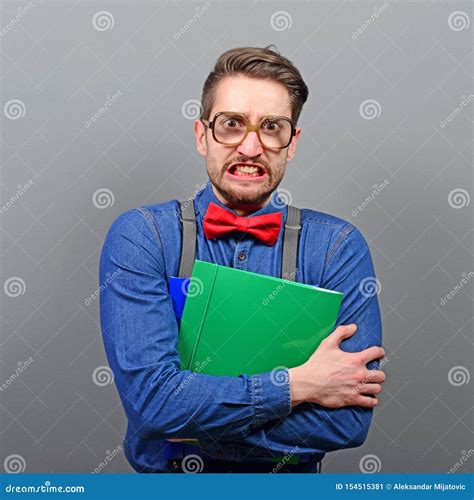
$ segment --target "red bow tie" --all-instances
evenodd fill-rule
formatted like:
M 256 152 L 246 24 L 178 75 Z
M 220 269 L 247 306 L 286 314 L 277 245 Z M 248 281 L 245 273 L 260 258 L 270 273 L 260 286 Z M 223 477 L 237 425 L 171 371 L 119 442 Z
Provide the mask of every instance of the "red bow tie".
M 207 239 L 222 235 L 235 230 L 251 234 L 267 245 L 274 245 L 278 238 L 280 232 L 282 221 L 281 211 L 268 214 L 250 217 L 237 216 L 214 203 L 210 202 L 204 218 L 203 226 L 205 235 Z

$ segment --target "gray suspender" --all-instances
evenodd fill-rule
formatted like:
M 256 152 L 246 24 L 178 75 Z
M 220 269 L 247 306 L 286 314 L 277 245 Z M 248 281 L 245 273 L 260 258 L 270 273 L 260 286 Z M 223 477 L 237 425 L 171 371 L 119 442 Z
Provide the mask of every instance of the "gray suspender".
M 299 209 L 288 204 L 287 209 L 288 209 L 287 218 L 284 229 L 283 239 L 282 260 L 282 272 L 281 277 L 291 281 L 295 281 L 297 266 L 297 256 L 299 233 L 301 227 L 300 220 L 301 214 Z
M 193 199 L 180 202 L 180 207 L 182 226 L 182 241 L 180 263 L 178 277 L 191 277 L 195 257 L 196 239 L 196 223 Z
M 180 202 L 180 207 L 182 226 L 182 244 L 178 277 L 191 277 L 196 251 L 196 224 L 193 199 L 184 201 Z M 293 206 L 288 205 L 288 210 L 287 219 L 284 227 L 282 257 L 282 278 L 293 281 L 295 281 L 297 266 L 297 255 L 301 213 L 299 209 Z

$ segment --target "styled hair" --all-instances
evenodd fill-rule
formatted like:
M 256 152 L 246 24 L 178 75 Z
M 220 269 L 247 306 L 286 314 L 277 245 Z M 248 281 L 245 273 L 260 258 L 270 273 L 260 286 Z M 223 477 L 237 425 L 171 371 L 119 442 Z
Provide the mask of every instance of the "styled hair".
M 291 118 L 297 123 L 304 104 L 308 98 L 309 90 L 297 68 L 289 60 L 270 48 L 272 44 L 264 48 L 254 47 L 243 47 L 231 49 L 220 55 L 213 70 L 208 76 L 204 84 L 201 101 L 202 109 L 201 118 L 209 120 L 214 101 L 217 86 L 221 80 L 229 76 L 242 75 L 253 78 L 269 80 L 280 83 L 287 89 L 292 112 Z

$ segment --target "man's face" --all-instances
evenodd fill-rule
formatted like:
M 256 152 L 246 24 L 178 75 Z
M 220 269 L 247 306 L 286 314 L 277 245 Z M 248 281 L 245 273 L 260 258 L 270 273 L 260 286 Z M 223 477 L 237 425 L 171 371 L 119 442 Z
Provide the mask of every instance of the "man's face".
M 236 209 L 255 210 L 265 205 L 283 178 L 287 162 L 294 157 L 301 130 L 297 129 L 289 147 L 284 149 L 270 149 L 261 144 L 255 132 L 249 132 L 244 142 L 237 146 L 226 146 L 215 141 L 212 136 L 212 131 L 205 127 L 201 121 L 197 120 L 194 128 L 197 141 L 197 148 L 200 154 L 206 157 L 207 171 L 215 193 L 222 202 Z M 251 78 L 239 75 L 226 78 L 220 82 L 216 90 L 215 101 L 208 120 L 213 120 L 215 113 L 222 111 L 231 111 L 245 114 L 252 124 L 256 124 L 261 117 L 267 115 L 279 115 L 291 118 L 291 102 L 289 94 L 285 87 L 277 82 Z M 259 167 L 257 176 L 237 175 L 236 168 L 238 163 L 253 163 Z

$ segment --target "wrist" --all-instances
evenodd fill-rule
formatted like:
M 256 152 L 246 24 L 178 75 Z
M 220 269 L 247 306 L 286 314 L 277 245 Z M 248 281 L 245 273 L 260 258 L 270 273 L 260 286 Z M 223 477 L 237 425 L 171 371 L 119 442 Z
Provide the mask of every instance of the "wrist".
M 297 367 L 289 369 L 290 395 L 291 406 L 294 407 L 308 400 L 305 392 L 305 386 L 304 377 L 302 371 L 302 366 Z

